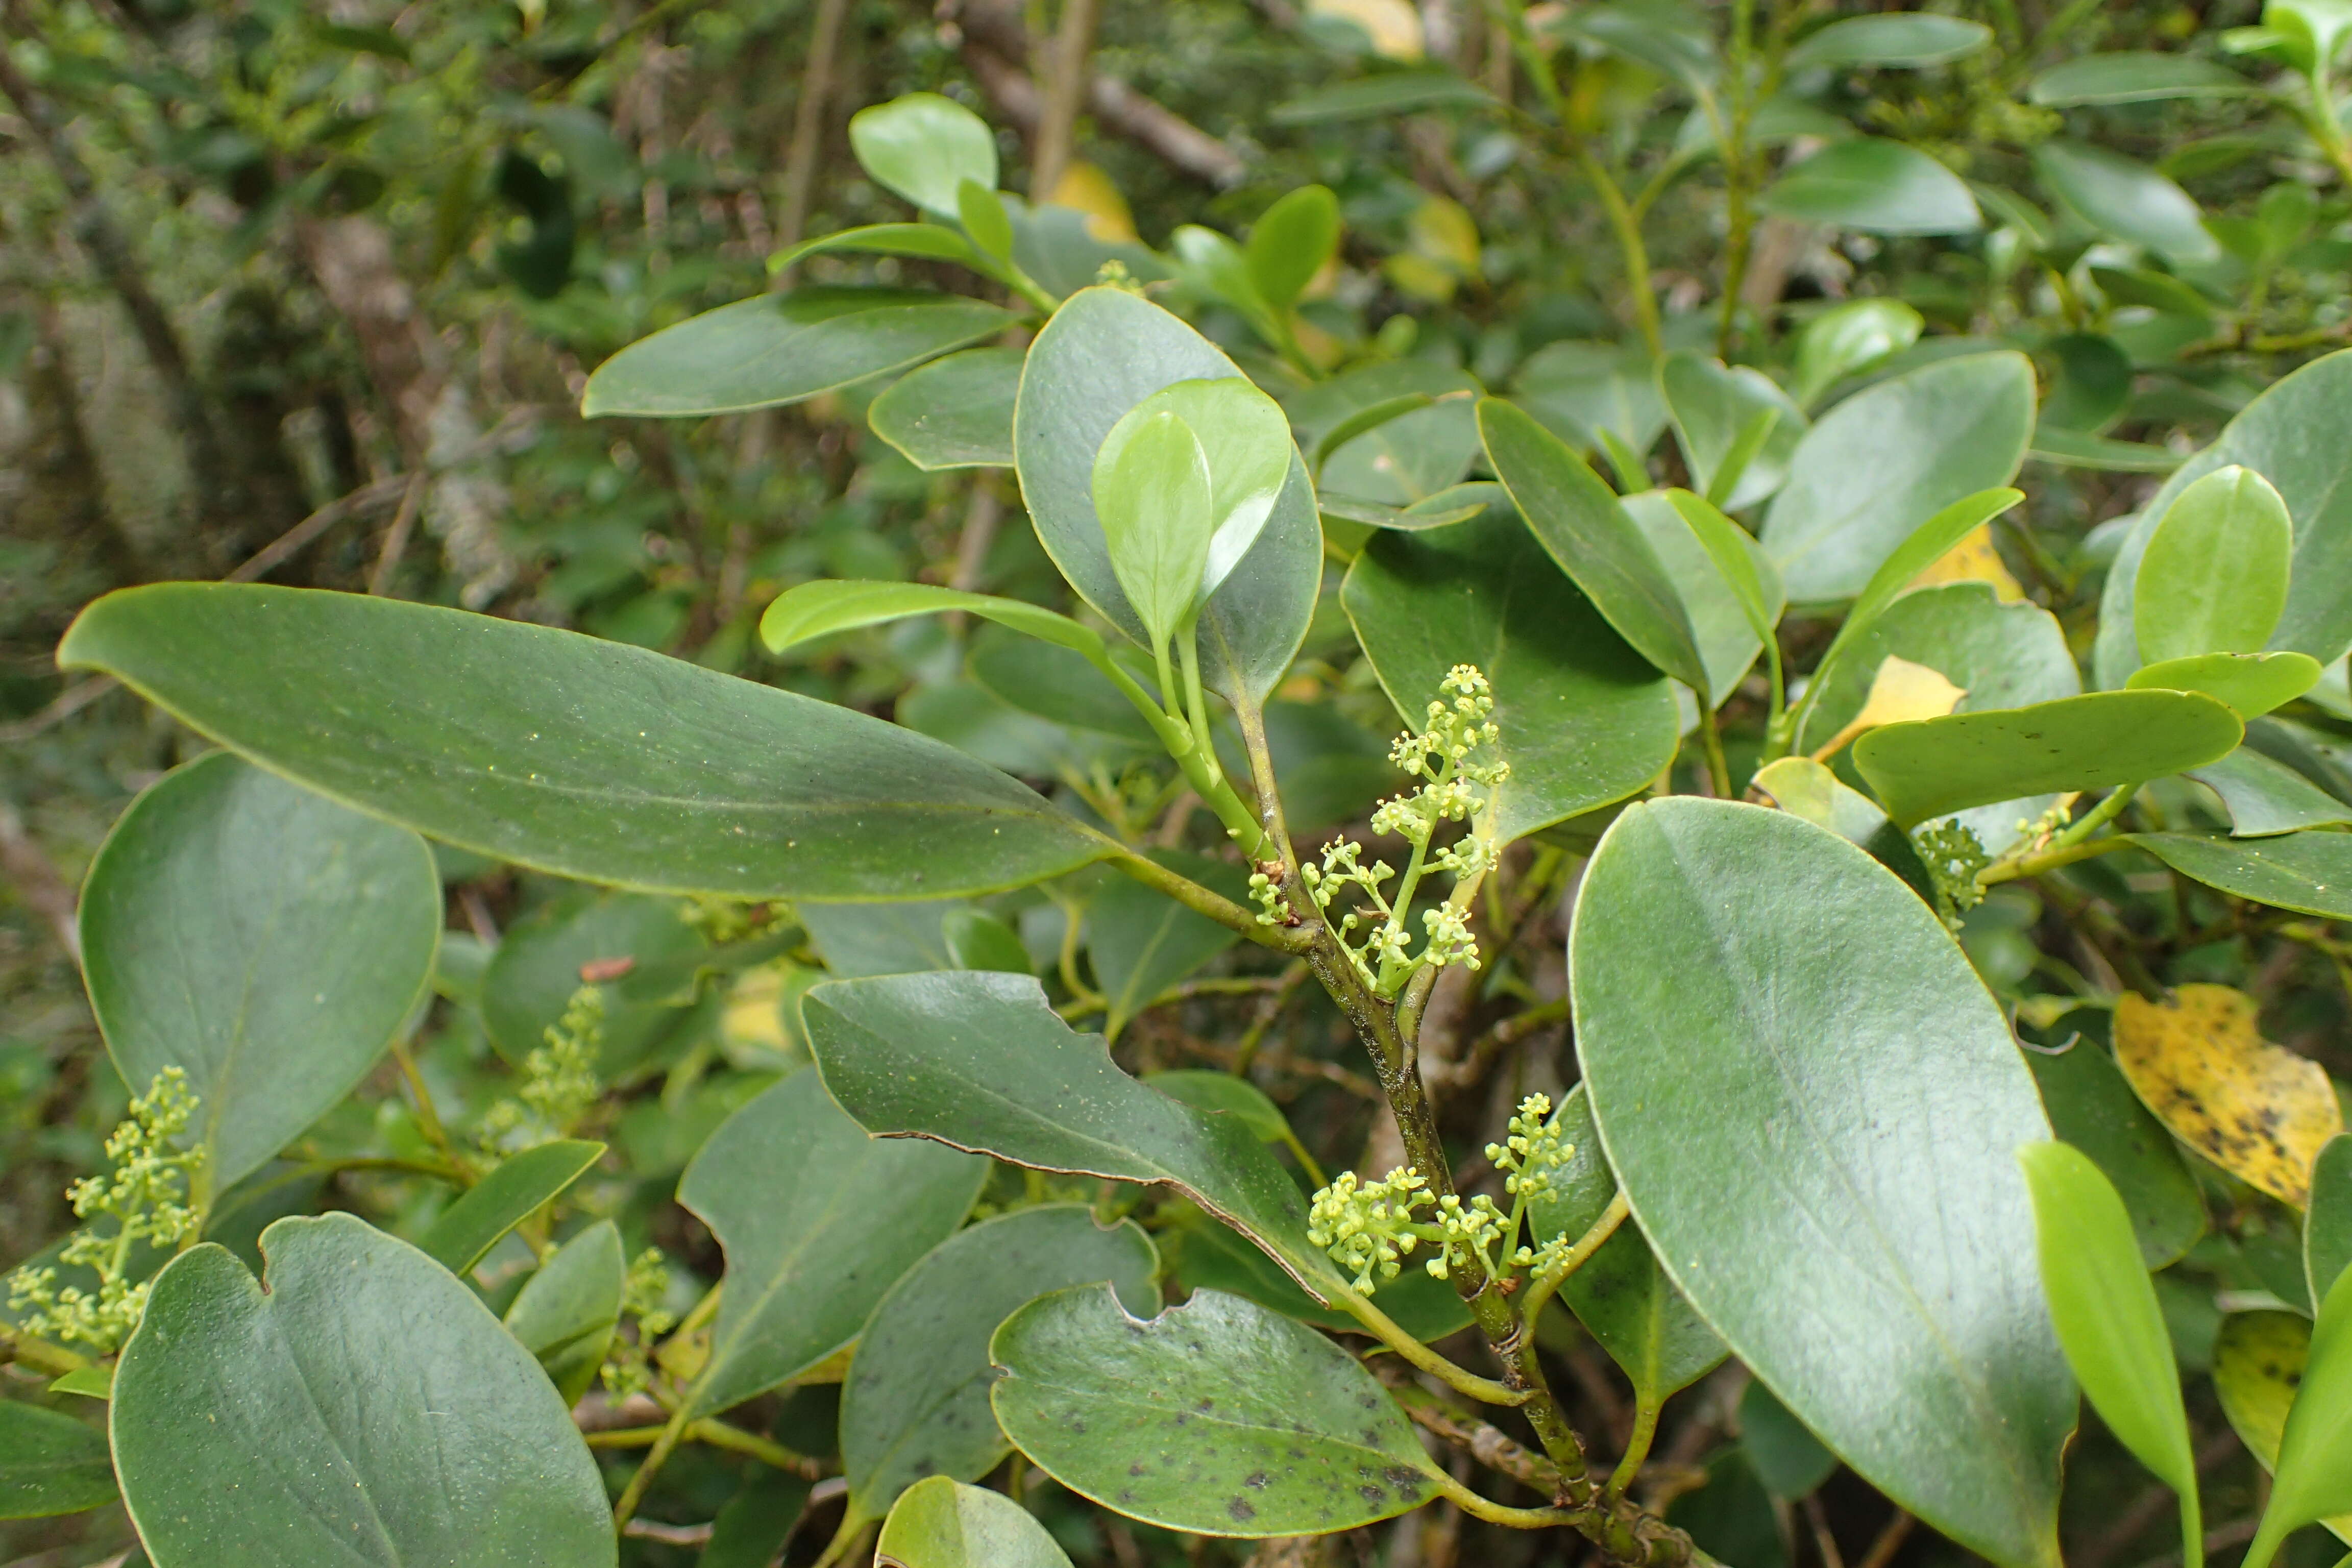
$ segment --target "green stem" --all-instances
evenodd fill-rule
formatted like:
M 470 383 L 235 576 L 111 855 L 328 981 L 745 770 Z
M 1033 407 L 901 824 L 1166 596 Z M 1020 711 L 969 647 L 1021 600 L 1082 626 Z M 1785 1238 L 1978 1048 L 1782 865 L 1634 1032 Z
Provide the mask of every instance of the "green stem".
M 428 1142 L 442 1154 L 461 1187 L 470 1187 L 476 1179 L 471 1165 L 454 1146 L 412 1052 L 404 1039 L 394 1039 L 390 1048 L 412 1095 L 419 1125 Z
M 1650 275 L 1650 265 L 1639 222 L 1615 179 L 1580 140 L 1572 153 L 1578 167 L 1597 192 L 1619 245 L 1636 322 L 1649 354 L 1654 358 L 1664 353 L 1660 311 Z
M 682 1404 L 661 1430 L 646 1458 L 632 1477 L 614 1509 L 614 1531 L 620 1531 L 634 1515 L 653 1481 L 690 1426 L 690 1404 Z
M 2121 837 L 2094 841 L 2089 837 L 2096 829 L 2116 818 L 2137 794 L 2142 785 L 2136 783 L 2113 790 L 2098 805 L 2063 831 L 2053 837 L 2042 850 L 2005 858 L 1979 872 L 1975 879 L 1980 888 L 2036 874 L 2130 846 L 2128 839 Z
M 1609 1239 L 1630 1215 L 1630 1205 L 1621 1189 L 1602 1213 L 1550 1271 L 1532 1282 L 1520 1311 L 1532 1335 L 1540 1313 L 1555 1293 Z
M 1386 1316 L 1369 1299 L 1351 1289 L 1341 1288 L 1329 1304 L 1358 1321 L 1367 1331 L 1412 1365 L 1436 1377 L 1458 1392 L 1486 1404 L 1501 1405 L 1522 1405 L 1528 1402 L 1528 1392 L 1469 1372 L 1431 1350 Z
M 1313 945 L 1314 938 L 1303 930 L 1261 923 L 1258 914 L 1127 847 L 1106 838 L 1105 844 L 1113 844 L 1116 852 L 1107 858 L 1117 869 L 1159 890 L 1192 910 L 1260 944 L 1286 953 L 1303 954 Z
M 2195 1477 L 2192 1470 L 2189 1490 L 2179 1494 L 2179 1506 L 2184 1568 L 2204 1568 L 2204 1547 L 2200 1501 L 2196 1488 Z
M 746 1455 L 775 1469 L 815 1480 L 824 1474 L 824 1468 L 818 1461 L 794 1452 L 768 1439 L 709 1417 L 691 1423 L 687 1437 L 709 1447 Z
M 1468 1514 L 1482 1521 L 1517 1529 L 1547 1529 L 1576 1524 L 1589 1516 L 1587 1510 L 1558 1508 L 1521 1509 L 1496 1503 L 1474 1492 L 1444 1471 L 1433 1468 L 1431 1474 L 1441 1493 Z
M 1641 1469 L 1654 1441 L 1662 1403 L 1654 1395 L 1645 1394 L 1637 1399 L 1635 1422 L 1625 1450 L 1608 1484 L 1607 1494 L 1612 1500 L 1623 1496 Z
M 1714 794 L 1720 799 L 1733 799 L 1732 785 L 1721 740 L 1716 711 L 1707 702 L 1706 693 L 1696 693 L 1702 711 L 1700 726 L 1703 752 Z

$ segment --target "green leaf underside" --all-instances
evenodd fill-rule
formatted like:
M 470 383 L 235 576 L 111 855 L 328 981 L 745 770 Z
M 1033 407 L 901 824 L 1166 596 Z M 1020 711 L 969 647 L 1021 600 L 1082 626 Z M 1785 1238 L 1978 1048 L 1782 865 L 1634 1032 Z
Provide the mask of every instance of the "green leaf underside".
M 1677 749 L 1678 727 L 1670 684 L 1611 627 L 1522 527 L 1510 518 L 1486 518 L 1422 533 L 1381 535 L 1370 542 L 1344 581 L 1340 601 L 1398 713 L 1417 729 L 1447 669 L 1458 662 L 1476 664 L 1493 685 L 1501 755 L 1513 770 L 1496 801 L 1497 832 L 1504 842 L 1625 797 L 1656 776 Z
M 625 1296 L 626 1260 L 617 1228 L 611 1220 L 601 1220 L 572 1237 L 526 1281 L 503 1320 L 508 1331 L 538 1358 L 567 1405 L 576 1405 L 593 1381 L 610 1346 Z
M 261 1166 L 356 1088 L 416 1006 L 430 981 L 443 915 L 440 884 L 429 849 L 415 834 L 366 816 L 219 752 L 175 770 L 142 795 L 118 823 L 93 864 L 79 912 L 91 1004 L 123 1081 L 142 1094 L 166 1067 L 181 1067 L 200 1101 L 194 1131 L 211 1154 L 207 1182 L 217 1192 Z
M 1009 1315 L 1038 1296 L 1062 1289 L 1108 1281 L 1129 1310 L 1147 1316 L 1159 1308 L 1156 1250 L 1132 1220 L 1100 1227 L 1084 1205 L 1057 1205 L 1021 1210 L 982 1222 L 943 1241 L 890 1288 L 866 1324 L 843 1392 L 840 1438 L 855 1511 L 879 1518 L 904 1490 L 929 1476 L 973 1481 L 992 1468 L 1009 1449 L 989 1406 L 991 1336 Z
M 2264 837 L 2307 828 L 2352 825 L 2352 808 L 2323 791 L 2291 768 L 2243 744 L 2231 754 L 2183 774 L 2214 790 L 2231 816 L 2232 838 Z
M 877 1546 L 878 1568 L 1070 1568 L 1069 1560 L 1049 1532 L 1022 1505 L 998 1492 L 939 1478 L 918 1483 L 898 1502 L 885 1525 Z
M 990 1353 L 1008 1372 L 991 1396 L 1000 1423 L 1021 1452 L 1067 1487 L 1129 1517 L 1202 1534 L 1273 1537 L 1339 1531 L 1405 1512 L 1434 1496 L 1433 1468 L 1401 1411 L 1353 1357 L 1318 1331 L 1238 1298 L 1205 1290 L 1148 1322 L 1129 1317 L 1107 1286 L 1057 1291 L 1020 1310 L 997 1331 Z
M 1863 736 L 1854 745 L 1853 762 L 1892 817 L 1908 826 L 1969 807 L 2023 796 L 2137 784 L 2197 767 L 2230 753 L 2242 739 L 2243 725 L 2227 706 L 2200 693 L 2142 690 L 2093 693 L 2013 709 L 1972 712 L 1883 726 Z
M 950 354 L 913 370 L 876 398 L 866 413 L 870 428 L 918 467 L 929 471 L 973 467 L 1010 467 L 1013 460 L 1013 419 L 1024 350 L 984 346 Z
M 589 379 L 581 406 L 583 416 L 688 416 L 741 411 L 798 402 L 869 377 L 897 371 L 993 336 L 1019 320 L 1011 310 L 962 296 L 906 289 L 814 287 L 754 297 L 708 311 L 631 344 L 604 363 Z
M 469 1290 L 423 1254 L 344 1214 L 278 1221 L 264 1235 L 268 1291 L 226 1249 L 206 1244 L 179 1257 L 158 1277 L 142 1325 L 124 1351 L 110 1406 L 113 1448 L 131 1513 L 155 1568 L 216 1568 L 225 1563 L 469 1564 L 469 1568 L 587 1568 L 615 1563 L 615 1542 L 604 1486 L 589 1451 L 540 1367 Z
M 824 1084 L 851 1115 L 877 1136 L 931 1139 L 1035 1169 L 1173 1186 L 1249 1237 L 1321 1301 L 1348 1287 L 1327 1256 L 1307 1239 L 1307 1199 L 1245 1123 L 1230 1116 L 1201 1112 L 1158 1093 L 1115 1067 L 1100 1036 L 1076 1034 L 1054 1014 L 1038 982 L 1026 975 L 946 972 L 835 982 L 813 989 L 803 1001 L 803 1016 Z
M 80 1512 L 110 1501 L 118 1493 L 106 1434 L 72 1416 L 15 1400 L 0 1403 L 0 1520 L 30 1519 Z
M 1874 1484 L 1924 1521 L 2006 1568 L 2055 1568 L 2059 1455 L 2072 1426 L 2074 1399 L 2033 1267 L 2033 1223 L 2013 1151 L 2049 1131 L 2004 1019 L 1932 910 L 1858 848 L 1783 812 L 1680 797 L 1634 805 L 1613 824 L 1586 873 L 1570 943 L 1578 1047 L 1609 1159 L 1668 1273 L 1715 1330 L 1810 1428 Z
M 257 585 L 167 584 L 113 593 L 82 612 L 59 649 L 65 668 L 106 669 L 205 733 L 299 783 L 455 846 L 583 879 L 663 890 L 824 900 L 932 897 L 1013 886 L 1059 874 L 1101 857 L 1110 846 L 1014 781 L 945 745 L 861 714 L 629 647 L 561 631 L 388 599 Z
M 715 1414 L 801 1375 L 852 1342 L 889 1285 L 960 1224 L 986 1179 L 987 1163 L 931 1143 L 873 1140 L 830 1099 L 815 1073 L 803 1071 L 784 1079 L 734 1113 L 703 1146 L 678 1183 L 677 1200 L 710 1227 L 727 1254 L 727 1271 L 708 1362 L 686 1396 L 696 1415 Z
M 2147 833 L 2132 835 L 2133 841 L 2183 875 L 2232 895 L 2257 903 L 2326 918 L 2352 919 L 2352 833 L 2305 831 L 2252 840 L 2218 838 L 2183 833 Z
M 464 1275 L 508 1233 L 564 1191 L 600 1160 L 607 1146 L 592 1141 L 560 1140 L 537 1146 L 503 1161 L 442 1213 L 417 1245 L 454 1274 Z

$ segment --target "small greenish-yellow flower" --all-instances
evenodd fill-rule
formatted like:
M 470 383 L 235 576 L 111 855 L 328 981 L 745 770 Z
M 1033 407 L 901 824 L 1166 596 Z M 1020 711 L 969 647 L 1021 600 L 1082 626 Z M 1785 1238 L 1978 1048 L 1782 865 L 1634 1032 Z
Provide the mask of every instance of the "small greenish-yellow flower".
M 576 1129 L 602 1098 L 605 1089 L 594 1069 L 604 1042 L 604 997 L 600 986 L 584 985 L 574 991 L 559 1023 L 544 1031 L 545 1046 L 528 1054 L 514 1096 L 497 1100 L 484 1115 L 475 1138 L 486 1151 L 506 1156 L 564 1137 Z

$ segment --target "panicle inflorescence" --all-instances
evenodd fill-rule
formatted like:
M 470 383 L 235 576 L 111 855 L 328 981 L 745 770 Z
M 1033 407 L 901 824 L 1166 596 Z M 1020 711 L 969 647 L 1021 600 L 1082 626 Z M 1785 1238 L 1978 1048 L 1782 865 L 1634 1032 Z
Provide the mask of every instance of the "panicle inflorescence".
M 609 1394 L 617 1400 L 647 1392 L 652 1384 L 651 1351 L 654 1344 L 677 1325 L 677 1317 L 665 1306 L 672 1280 L 665 1257 L 658 1247 L 648 1247 L 630 1262 L 625 1277 L 621 1317 L 634 1324 L 634 1335 L 614 1335 L 599 1375 Z
M 1399 1168 L 1381 1180 L 1365 1184 L 1349 1171 L 1314 1194 L 1310 1206 L 1308 1237 L 1313 1244 L 1325 1248 L 1337 1263 L 1355 1273 L 1354 1287 L 1360 1294 L 1372 1294 L 1375 1273 L 1382 1280 L 1397 1278 L 1402 1258 L 1428 1237 L 1427 1227 L 1414 1223 L 1414 1211 L 1436 1202 L 1424 1179 L 1411 1168 Z
M 170 1067 L 152 1081 L 147 1093 L 130 1101 L 128 1118 L 112 1131 L 103 1147 L 112 1170 L 75 1182 L 68 1194 L 79 1217 L 110 1216 L 116 1222 L 109 1233 L 85 1226 L 68 1237 L 58 1258 L 65 1267 L 91 1268 L 100 1281 L 94 1293 L 73 1285 L 58 1286 L 57 1267 L 19 1268 L 7 1281 L 10 1310 L 22 1314 L 22 1330 L 31 1336 L 88 1346 L 97 1355 L 112 1354 L 138 1324 L 147 1299 L 148 1284 L 127 1279 L 133 1248 L 142 1242 L 160 1248 L 174 1246 L 194 1235 L 202 1220 L 192 1200 L 193 1185 L 205 1161 L 203 1148 L 178 1151 L 174 1145 L 193 1121 L 198 1104 L 181 1068 Z
M 497 1100 L 483 1116 L 476 1139 L 486 1151 L 505 1156 L 565 1137 L 574 1131 L 603 1096 L 604 1087 L 594 1068 L 603 1043 L 605 1011 L 603 990 L 593 984 L 581 986 L 572 994 L 559 1023 L 544 1031 L 545 1046 L 528 1054 L 515 1095 Z
M 1937 825 L 1919 827 L 1913 834 L 1913 843 L 1929 873 L 1948 922 L 1983 900 L 1984 889 L 1976 879 L 1991 862 L 1976 833 L 1956 817 Z

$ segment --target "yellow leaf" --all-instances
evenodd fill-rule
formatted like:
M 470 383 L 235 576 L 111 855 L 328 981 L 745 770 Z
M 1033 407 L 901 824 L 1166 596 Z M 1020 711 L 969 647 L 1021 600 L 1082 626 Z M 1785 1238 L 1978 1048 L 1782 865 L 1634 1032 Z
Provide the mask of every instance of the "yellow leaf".
M 1424 58 L 1424 36 L 1420 15 L 1406 0 L 1309 0 L 1311 15 L 1352 22 L 1366 34 L 1375 53 L 1386 58 L 1416 63 Z
M 1075 209 L 1087 215 L 1087 232 L 1096 240 L 1108 244 L 1135 241 L 1139 238 L 1129 205 L 1108 174 L 1097 165 L 1083 161 L 1073 161 L 1066 166 L 1047 200 L 1050 204 Z
M 1811 755 L 1816 762 L 1824 762 L 1862 732 L 1879 725 L 1947 716 L 1968 693 L 1934 668 L 1889 655 L 1876 671 L 1866 700 L 1854 718 Z
M 2288 1415 L 2308 1358 L 2312 1324 L 2297 1313 L 2276 1310 L 2237 1312 L 2224 1318 L 2214 1345 L 2212 1380 L 2226 1418 L 2242 1441 L 2266 1471 L 2273 1470 Z M 2352 1514 L 2323 1521 L 2340 1538 L 2352 1542 Z
M 720 1037 L 726 1043 L 782 1048 L 790 1044 L 782 1021 L 782 1008 L 784 995 L 784 975 L 776 968 L 760 967 L 744 972 L 730 987 L 720 1020 Z
M 1475 220 L 1463 205 L 1444 196 L 1427 195 L 1407 218 L 1407 234 L 1412 252 L 1463 277 L 1475 272 L 1480 263 L 1481 246 Z
M 1404 252 L 1386 258 L 1382 270 L 1392 286 L 1409 297 L 1443 304 L 1451 300 L 1458 282 L 1457 274 L 1415 253 Z
M 1997 598 L 2002 602 L 2021 602 L 2025 596 L 2021 586 L 2009 571 L 1993 546 L 1990 522 L 1976 529 L 1912 580 L 1909 589 L 1964 581 L 1981 581 L 1994 585 Z
M 2194 983 L 2178 987 L 2174 1002 L 2158 1005 L 2129 993 L 2119 1000 L 2113 1029 L 2116 1063 L 2142 1101 L 2183 1142 L 2236 1177 L 2300 1209 L 2307 1204 L 2312 1166 L 2326 1142 L 2344 1130 L 2341 1112 L 2328 1077 L 2319 1064 L 2260 1037 L 2254 999 L 2231 987 Z

